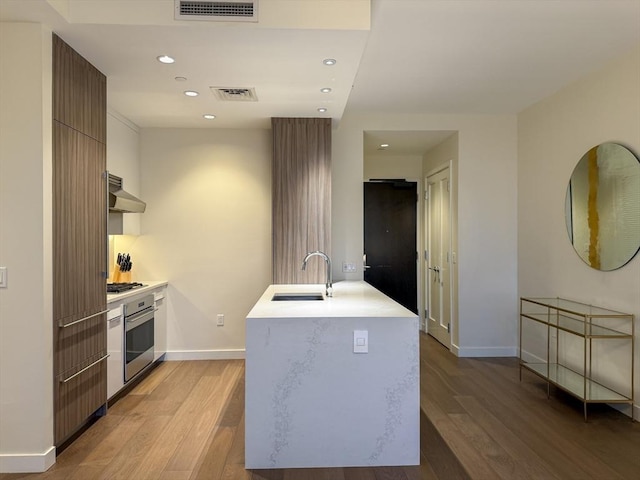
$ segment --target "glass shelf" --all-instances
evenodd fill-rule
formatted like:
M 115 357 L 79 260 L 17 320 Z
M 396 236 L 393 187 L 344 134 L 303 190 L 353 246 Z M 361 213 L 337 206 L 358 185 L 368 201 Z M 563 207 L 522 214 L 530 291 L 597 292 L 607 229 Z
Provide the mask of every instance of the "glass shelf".
M 553 384 L 559 387 L 583 401 L 590 402 L 605 402 L 609 403 L 622 402 L 629 402 L 631 398 L 620 394 L 589 379 L 578 373 L 559 364 L 549 364 L 549 375 L 547 378 L 547 364 L 543 363 L 524 363 L 523 361 L 522 366 L 531 371 L 548 380 Z M 585 387 L 586 389 L 586 398 L 585 395 Z
M 560 329 L 580 336 L 593 337 L 631 338 L 630 334 L 605 327 L 588 322 L 582 319 L 578 319 L 560 314 L 550 313 L 527 313 L 523 312 L 522 315 L 533 320 L 556 327 Z
M 549 307 L 577 315 L 588 317 L 620 317 L 627 318 L 631 315 L 621 312 L 573 301 L 560 298 L 544 298 L 524 297 L 520 300 L 533 303 L 546 307 Z

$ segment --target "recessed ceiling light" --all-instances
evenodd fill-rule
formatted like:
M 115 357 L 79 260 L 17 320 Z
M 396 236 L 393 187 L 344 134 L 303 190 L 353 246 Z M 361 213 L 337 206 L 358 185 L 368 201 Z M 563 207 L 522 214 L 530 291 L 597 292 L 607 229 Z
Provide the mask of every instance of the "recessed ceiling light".
M 325 113 L 327 110 L 328 109 L 324 107 L 320 107 L 316 110 L 321 113 Z
M 383 148 L 388 148 L 389 146 L 389 144 L 383 143 L 385 144 L 381 144 L 380 147 Z
M 167 55 L 161 55 L 157 57 L 157 59 L 158 61 L 165 64 L 171 64 L 175 62 L 175 59 Z
M 191 97 L 195 97 L 199 95 L 200 94 L 196 91 L 186 90 L 188 91 L 184 91 L 184 95 Z
M 176 79 L 174 80 L 179 81 L 186 81 L 187 79 L 186 77 L 178 76 L 174 78 Z
M 330 88 L 326 87 L 319 90 L 323 93 L 329 93 L 333 90 Z
M 217 118 L 214 116 L 216 115 L 210 114 L 204 114 L 203 117 L 204 118 L 209 120 Z
M 336 60 L 331 58 L 328 58 L 323 60 L 323 64 L 327 65 L 329 66 L 334 65 L 338 62 Z

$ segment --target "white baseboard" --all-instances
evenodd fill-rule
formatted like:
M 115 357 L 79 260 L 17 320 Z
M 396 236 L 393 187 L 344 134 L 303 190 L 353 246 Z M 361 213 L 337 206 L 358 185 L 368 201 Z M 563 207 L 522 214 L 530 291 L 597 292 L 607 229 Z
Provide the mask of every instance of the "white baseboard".
M 518 357 L 518 347 L 463 347 L 455 346 L 454 353 L 460 357 Z
M 165 360 L 168 361 L 193 360 L 220 360 L 241 359 L 245 359 L 245 349 L 227 349 L 223 350 L 197 350 L 175 351 L 167 351 L 165 355 Z
M 529 352 L 523 349 L 522 353 L 522 357 L 523 361 L 530 363 L 545 363 L 548 361 L 547 360 L 543 358 Z
M 0 473 L 38 473 L 47 471 L 55 462 L 56 458 L 56 449 L 52 445 L 47 451 L 37 454 L 0 454 Z
M 628 405 L 622 404 L 607 404 L 611 407 L 625 415 L 631 417 L 632 410 L 630 409 Z M 633 410 L 633 417 L 635 422 L 640 422 L 640 405 L 635 404 L 632 406 Z

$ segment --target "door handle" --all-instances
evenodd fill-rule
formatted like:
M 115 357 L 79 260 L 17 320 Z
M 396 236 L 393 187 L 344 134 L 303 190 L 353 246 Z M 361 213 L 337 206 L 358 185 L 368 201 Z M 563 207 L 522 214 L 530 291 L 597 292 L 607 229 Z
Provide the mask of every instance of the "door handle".
M 436 274 L 434 277 L 434 283 L 436 280 L 439 284 L 440 282 L 440 271 L 441 271 L 440 267 L 436 266 L 434 267 L 428 267 L 428 269 L 432 271 Z
M 363 270 L 366 270 L 371 268 L 371 266 L 367 265 L 366 264 L 366 254 L 363 254 Z

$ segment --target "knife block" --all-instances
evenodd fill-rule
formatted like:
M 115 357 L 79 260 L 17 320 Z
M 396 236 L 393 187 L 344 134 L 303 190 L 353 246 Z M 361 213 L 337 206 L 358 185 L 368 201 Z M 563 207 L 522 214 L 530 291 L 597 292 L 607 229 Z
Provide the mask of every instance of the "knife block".
M 118 264 L 116 264 L 113 271 L 112 279 L 112 283 L 130 283 L 131 281 L 131 271 L 122 272 Z

